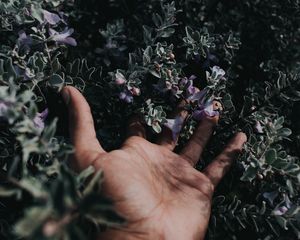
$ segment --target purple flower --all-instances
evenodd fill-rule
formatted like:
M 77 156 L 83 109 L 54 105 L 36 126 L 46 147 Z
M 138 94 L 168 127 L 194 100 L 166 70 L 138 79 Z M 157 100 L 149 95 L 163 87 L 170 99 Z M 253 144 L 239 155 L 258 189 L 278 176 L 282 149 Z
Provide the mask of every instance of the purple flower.
M 46 108 L 43 112 L 39 113 L 37 113 L 37 114 L 33 121 L 35 125 L 35 127 L 36 127 L 41 130 L 43 130 L 45 126 L 45 121 L 48 115 L 48 108 Z
M 211 68 L 211 73 L 208 71 L 206 71 L 206 77 L 208 82 L 211 87 L 215 87 L 219 85 L 220 84 L 222 80 L 226 80 L 224 76 L 226 74 L 224 70 L 217 66 L 215 66 Z
M 292 206 L 292 204 L 288 196 L 286 194 L 285 197 L 284 201 L 279 204 L 273 211 L 273 214 L 276 216 L 280 216 L 285 214 Z
M 176 140 L 182 128 L 184 121 L 184 119 L 180 116 L 178 116 L 174 119 L 167 119 L 167 123 L 163 124 L 172 131 L 172 134 L 173 140 Z
M 71 28 L 71 29 L 66 28 L 63 32 L 59 33 L 53 29 L 51 28 L 50 27 L 49 32 L 51 38 L 50 39 L 58 43 L 63 44 L 68 44 L 72 46 L 77 46 L 77 43 L 75 39 L 69 36 L 73 35 L 74 29 Z
M 225 75 L 226 74 L 225 71 L 218 66 L 214 66 L 212 69 L 212 77 L 216 79 L 222 79 Z
M 17 41 L 19 46 L 24 48 L 27 51 L 29 51 L 31 46 L 33 42 L 32 38 L 25 33 L 26 32 L 22 30 L 18 32 L 19 37 Z
M 188 99 L 197 92 L 197 88 L 193 86 L 193 82 L 197 77 L 195 75 L 191 75 L 193 76 L 190 76 L 190 78 L 184 77 L 186 78 L 181 79 L 180 83 L 179 84 L 180 89 L 183 89 L 185 92 L 187 100 Z
M 43 10 L 44 18 L 44 20 L 45 22 L 50 24 L 51 25 L 55 25 L 61 21 L 61 18 L 57 14 L 49 12 L 50 11 Z
M 189 84 L 186 90 L 186 92 L 188 96 L 189 98 L 189 96 L 193 96 L 197 91 L 197 88 L 195 87 L 191 84 Z
M 274 201 L 277 197 L 278 195 L 278 192 L 277 191 L 273 191 L 271 192 L 267 192 L 263 193 L 263 197 L 269 201 L 272 206 Z
M 119 94 L 119 98 L 124 101 L 128 103 L 134 102 L 133 101 L 133 96 L 131 92 L 127 90 L 124 91 Z
M 219 116 L 219 112 L 216 108 L 215 106 L 216 102 L 214 101 L 209 100 L 203 105 L 198 108 L 200 109 L 195 110 L 193 113 L 193 118 L 198 121 L 208 116 L 208 117 L 212 117 Z
M 195 93 L 191 95 L 188 97 L 188 101 L 189 100 L 192 102 L 198 102 L 198 105 L 202 105 L 206 95 L 207 91 L 208 90 L 204 89 L 200 91 L 195 90 L 197 91 L 193 92 Z
M 279 207 L 275 210 L 273 212 L 274 215 L 279 216 L 284 215 L 288 210 L 289 209 L 285 206 L 280 206 L 282 207 Z

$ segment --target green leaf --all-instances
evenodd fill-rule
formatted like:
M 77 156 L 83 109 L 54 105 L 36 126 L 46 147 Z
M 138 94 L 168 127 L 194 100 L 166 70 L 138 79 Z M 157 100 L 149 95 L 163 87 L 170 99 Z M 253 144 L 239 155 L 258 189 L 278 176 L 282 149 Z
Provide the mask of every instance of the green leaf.
M 55 118 L 50 125 L 46 126 L 42 135 L 43 140 L 47 143 L 53 138 L 56 131 L 57 118 Z
M 251 166 L 249 166 L 244 173 L 241 178 L 241 181 L 251 181 L 256 177 L 257 169 Z
M 15 189 L 11 188 L 12 189 L 3 187 L 0 186 L 0 196 L 3 197 L 10 197 L 17 196 L 15 197 L 20 198 L 21 194 L 21 190 L 20 189 L 16 189 L 15 187 Z
M 60 65 L 59 61 L 57 57 L 53 62 L 52 64 L 53 72 L 59 72 L 61 69 L 61 63 Z
M 163 38 L 167 38 L 171 36 L 175 33 L 175 29 L 173 28 L 170 28 L 162 30 L 160 34 L 158 35 Z
M 78 175 L 76 179 L 79 185 L 80 185 L 86 181 L 88 177 L 89 177 L 95 172 L 95 168 L 92 166 L 90 166 L 84 170 Z
M 125 219 L 115 212 L 113 202 L 109 199 L 99 194 L 92 193 L 94 194 L 90 194 L 84 198 L 80 205 L 79 209 L 82 213 L 82 215 L 89 219 L 97 225 L 116 226 L 118 226 L 125 223 Z
M 287 137 L 291 135 L 292 133 L 292 131 L 288 128 L 283 128 L 278 130 L 278 135 L 279 135 L 283 137 Z
M 72 67 L 72 71 L 71 69 L 72 76 L 76 77 L 79 73 L 80 71 L 80 59 L 77 59 L 73 62 Z
M 273 148 L 270 149 L 266 151 L 268 152 L 266 152 L 265 157 L 266 163 L 271 164 L 275 161 L 277 157 L 277 153 L 275 149 Z
M 37 20 L 41 23 L 43 23 L 44 20 L 42 19 L 44 18 L 42 9 L 39 4 L 35 3 L 37 4 L 32 4 L 31 7 L 31 16 Z
M 154 123 L 152 125 L 152 129 L 157 133 L 159 133 L 163 130 L 162 129 L 159 123 Z
M 282 126 L 283 122 L 284 124 L 284 117 L 282 116 L 280 117 L 279 118 L 275 120 L 274 124 L 277 130 L 278 129 L 282 128 Z
M 47 82 L 51 85 L 50 86 L 58 90 L 59 91 L 63 88 L 65 80 L 64 82 L 64 80 L 61 76 L 57 74 L 53 74 L 50 78 L 51 79 Z
M 13 65 L 12 59 L 10 58 L 6 61 L 5 62 L 5 67 L 7 74 L 7 80 L 11 78 L 14 79 L 16 78 L 17 74 Z
M 275 220 L 276 219 L 278 223 L 283 229 L 288 230 L 287 224 L 287 220 L 281 216 L 275 216 Z
M 161 73 L 155 70 L 153 70 L 149 69 L 149 73 L 155 77 L 157 78 L 161 78 Z
M 4 72 L 4 60 L 0 59 L 0 74 L 1 76 Z
M 33 235 L 41 226 L 45 220 L 49 217 L 51 213 L 51 209 L 47 208 L 43 206 L 44 207 L 36 207 L 28 208 L 25 213 L 25 215 L 14 227 L 14 231 L 18 236 L 27 238 Z
M 103 177 L 103 172 L 101 171 L 97 171 L 96 173 L 88 184 L 83 191 L 83 196 L 85 196 L 92 193 L 94 191 L 100 191 L 101 180 Z

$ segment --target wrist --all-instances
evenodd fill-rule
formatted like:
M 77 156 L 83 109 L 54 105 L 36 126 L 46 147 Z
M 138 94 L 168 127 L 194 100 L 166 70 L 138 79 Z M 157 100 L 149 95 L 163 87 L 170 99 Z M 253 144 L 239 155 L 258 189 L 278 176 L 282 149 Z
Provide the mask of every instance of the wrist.
M 98 236 L 97 240 L 151 240 L 156 239 L 160 240 L 167 239 L 162 235 L 153 231 L 150 233 L 145 232 L 138 230 L 134 230 L 123 228 L 119 228 L 121 229 L 109 229 L 102 233 Z
M 187 229 L 183 227 L 179 229 L 170 227 L 171 229 L 166 228 L 159 232 L 157 228 L 144 230 L 140 227 L 135 228 L 129 228 L 109 229 L 101 234 L 97 240 L 151 240 L 155 239 L 160 240 L 183 240 L 181 239 L 190 240 L 200 240 L 204 239 L 205 232 L 201 231 L 196 233 L 193 233 Z

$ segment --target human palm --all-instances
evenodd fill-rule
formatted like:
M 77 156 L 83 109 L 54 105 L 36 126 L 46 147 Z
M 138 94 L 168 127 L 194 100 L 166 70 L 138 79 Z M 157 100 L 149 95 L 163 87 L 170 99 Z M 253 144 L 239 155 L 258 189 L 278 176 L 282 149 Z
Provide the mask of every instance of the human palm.
M 71 164 L 74 169 L 78 171 L 92 165 L 97 169 L 101 169 L 104 173 L 103 192 L 114 201 L 117 212 L 126 218 L 127 222 L 123 227 L 109 229 L 98 237 L 101 239 L 203 239 L 206 231 L 210 215 L 211 199 L 215 187 L 227 171 L 237 153 L 241 151 L 242 146 L 246 139 L 244 134 L 240 133 L 235 136 L 221 154 L 202 172 L 197 171 L 194 166 L 198 161 L 217 121 L 217 118 L 207 118 L 200 123 L 195 133 L 187 144 L 179 154 L 173 152 L 177 141 L 169 130 L 165 128 L 155 144 L 145 140 L 145 130 L 140 122 L 135 119 L 129 124 L 129 137 L 124 143 L 121 149 L 112 151 L 108 153 L 102 149 L 96 137 L 89 106 L 81 94 L 75 88 L 67 87 L 63 91 L 63 95 L 69 106 L 70 122 L 70 133 L 75 148 L 75 152 Z M 183 117 L 187 114 L 182 111 L 178 113 Z

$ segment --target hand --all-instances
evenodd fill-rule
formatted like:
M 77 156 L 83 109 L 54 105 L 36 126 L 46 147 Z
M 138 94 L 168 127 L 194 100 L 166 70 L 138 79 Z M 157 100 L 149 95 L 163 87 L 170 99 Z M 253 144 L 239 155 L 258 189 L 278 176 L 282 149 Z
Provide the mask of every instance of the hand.
M 212 196 L 216 186 L 228 170 L 233 160 L 241 150 L 246 138 L 245 134 L 238 132 L 221 154 L 202 172 L 197 171 L 194 166 L 198 161 L 204 148 L 210 137 L 218 118 L 209 118 L 202 120 L 191 139 L 179 154 L 173 152 L 176 142 L 166 128 L 159 137 L 157 144 L 151 143 L 145 139 L 145 130 L 140 122 L 134 120 L 129 126 L 129 137 L 124 143 L 121 149 L 110 152 L 105 152 L 100 145 L 96 137 L 93 121 L 88 103 L 80 93 L 74 87 L 64 87 L 63 96 L 68 105 L 69 113 L 71 138 L 75 148 L 75 152 L 71 163 L 72 167 L 78 171 L 82 170 L 91 165 L 104 171 L 103 192 L 114 201 L 117 212 L 127 219 L 127 224 L 118 229 L 110 229 L 102 234 L 99 239 L 166 239 L 177 240 L 203 239 L 209 222 Z M 178 114 L 185 116 L 186 112 L 182 111 Z

